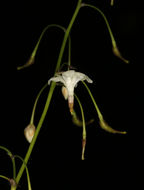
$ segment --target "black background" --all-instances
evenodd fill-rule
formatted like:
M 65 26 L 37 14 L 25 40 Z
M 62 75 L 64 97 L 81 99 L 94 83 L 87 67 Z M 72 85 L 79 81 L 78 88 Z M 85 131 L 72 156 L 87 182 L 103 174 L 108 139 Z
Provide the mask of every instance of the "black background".
M 75 22 L 71 32 L 72 44 L 72 64 L 77 70 L 86 74 L 95 82 L 89 86 L 106 121 L 115 129 L 128 131 L 127 135 L 116 135 L 110 134 L 100 129 L 96 112 L 87 93 L 82 84 L 79 84 L 75 91 L 79 97 L 84 108 L 86 120 L 95 118 L 95 122 L 90 126 L 87 127 L 87 143 L 85 156 L 87 161 L 92 161 L 97 166 L 113 166 L 117 168 L 120 164 L 127 164 L 132 163 L 133 166 L 138 164 L 138 160 L 141 158 L 142 146 L 143 110 L 143 74 L 142 69 L 143 59 L 143 43 L 142 28 L 143 24 L 142 20 L 144 16 L 141 9 L 141 5 L 129 0 L 125 1 L 116 1 L 113 7 L 110 6 L 110 1 L 103 0 L 93 1 L 84 1 L 90 3 L 98 7 L 104 12 L 108 19 L 119 48 L 123 56 L 130 60 L 130 64 L 126 64 L 112 54 L 111 47 L 111 43 L 108 31 L 102 17 L 96 12 L 88 8 L 82 8 Z M 63 32 L 53 29 L 49 30 L 41 41 L 40 47 L 36 56 L 35 64 L 30 67 L 20 71 L 16 71 L 16 67 L 24 64 L 29 57 L 41 33 L 45 26 L 55 23 L 67 27 L 76 5 L 77 1 L 57 1 L 38 2 L 34 2 L 32 6 L 28 3 L 16 3 L 5 5 L 2 17 L 1 31 L 1 121 L 0 144 L 10 149 L 14 154 L 18 154 L 24 157 L 28 148 L 28 144 L 25 139 L 23 133 L 24 128 L 29 124 L 32 108 L 36 97 L 39 91 L 53 74 L 61 45 L 63 37 Z M 48 181 L 57 180 L 64 170 L 63 179 L 60 183 L 60 188 L 64 185 L 76 183 L 76 180 L 65 183 L 66 177 L 71 170 L 62 168 L 67 165 L 66 161 L 70 161 L 69 168 L 73 162 L 81 159 L 81 147 L 82 129 L 73 125 L 66 101 L 62 97 L 59 85 L 55 90 L 50 107 L 39 136 L 28 164 L 32 180 L 32 185 L 35 187 L 40 184 L 44 187 L 46 185 L 50 185 Z M 11 163 L 4 152 L 0 150 L 0 174 L 6 175 L 11 177 Z M 37 108 L 35 119 L 36 126 L 40 118 L 47 96 L 48 88 L 42 95 Z M 20 185 L 21 189 L 26 185 L 24 176 Z M 67 62 L 67 47 L 62 61 Z M 76 177 L 78 174 L 75 165 L 72 170 L 76 172 Z M 0 185 L 4 184 L 0 178 Z M 21 167 L 19 161 L 17 168 Z M 78 106 L 75 105 L 78 111 Z M 48 178 L 49 173 L 51 177 Z

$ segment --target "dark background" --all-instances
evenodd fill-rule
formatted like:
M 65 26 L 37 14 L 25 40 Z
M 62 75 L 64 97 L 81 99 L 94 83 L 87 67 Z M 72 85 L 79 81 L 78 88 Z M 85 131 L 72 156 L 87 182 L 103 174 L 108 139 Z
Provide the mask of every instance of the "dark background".
M 97 6 L 104 12 L 108 19 L 119 48 L 123 56 L 130 60 L 130 64 L 126 64 L 112 54 L 110 37 L 105 24 L 101 16 L 93 10 L 88 8 L 82 8 L 75 22 L 71 32 L 72 44 L 72 64 L 77 70 L 86 74 L 95 82 L 89 86 L 106 121 L 115 129 L 128 131 L 127 135 L 116 135 L 110 134 L 100 129 L 96 112 L 87 93 L 82 84 L 79 84 L 75 91 L 83 104 L 86 120 L 93 118 L 96 119 L 92 125 L 87 127 L 87 143 L 85 156 L 87 161 L 91 161 L 97 166 L 112 166 L 117 167 L 121 164 L 131 164 L 136 165 L 141 158 L 142 148 L 143 108 L 144 103 L 143 98 L 143 71 L 142 67 L 143 61 L 143 41 L 142 28 L 143 24 L 142 20 L 144 15 L 141 9 L 141 5 L 129 0 L 125 1 L 116 1 L 113 7 L 110 6 L 110 1 L 103 0 L 93 1 L 86 1 L 87 2 Z M 76 5 L 77 1 L 73 1 L 55 0 L 57 1 L 35 2 L 32 6 L 28 3 L 15 3 L 3 6 L 4 10 L 1 26 L 1 106 L 1 121 L 0 144 L 8 148 L 15 154 L 19 154 L 24 158 L 29 144 L 25 140 L 23 133 L 24 128 L 29 124 L 32 108 L 36 97 L 39 91 L 48 80 L 53 75 L 59 51 L 63 37 L 63 32 L 53 29 L 49 30 L 41 41 L 40 47 L 36 56 L 35 64 L 30 67 L 20 71 L 16 71 L 16 67 L 24 64 L 29 57 L 41 33 L 45 26 L 55 23 L 67 27 Z M 70 114 L 67 105 L 62 96 L 60 91 L 60 87 L 56 87 L 50 107 L 32 154 L 28 165 L 30 170 L 33 186 L 37 186 L 41 182 L 44 187 L 47 183 L 47 177 L 44 172 L 52 174 L 49 180 L 58 178 L 63 170 L 63 165 L 66 166 L 66 161 L 78 161 L 81 157 L 81 147 L 82 129 L 72 124 Z M 11 164 L 4 152 L 0 150 L 0 174 L 6 175 L 11 177 Z M 35 117 L 35 125 L 37 125 L 45 103 L 48 91 L 48 88 L 42 95 L 38 105 Z M 63 62 L 67 62 L 67 47 L 63 58 Z M 63 174 L 64 180 L 67 175 L 68 169 L 65 169 Z M 25 180 L 23 176 L 21 184 L 21 188 L 25 184 Z M 73 169 L 78 177 L 75 166 Z M 21 167 L 19 161 L 17 168 Z M 60 186 L 64 184 L 62 179 Z M 81 116 L 77 105 L 76 108 Z M 60 169 L 50 169 L 51 167 Z M 0 184 L 4 183 L 0 179 Z

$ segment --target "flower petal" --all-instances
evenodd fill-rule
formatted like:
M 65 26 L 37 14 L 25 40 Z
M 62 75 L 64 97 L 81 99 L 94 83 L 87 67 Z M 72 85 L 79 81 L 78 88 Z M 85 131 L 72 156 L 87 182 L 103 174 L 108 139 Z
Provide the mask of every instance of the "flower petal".
M 73 77 L 73 74 L 74 76 L 76 72 L 73 70 L 69 70 L 67 71 L 62 73 L 62 76 L 66 78 L 68 77 L 72 78 L 70 77 Z
M 87 82 L 92 83 L 94 82 L 86 75 L 82 73 L 78 72 L 76 72 L 76 77 L 77 75 L 78 81 L 88 80 L 87 81 Z
M 57 77 L 53 77 L 48 80 L 48 84 L 50 85 L 51 81 L 57 82 L 61 82 L 61 83 L 65 84 L 65 82 L 63 78 L 61 77 L 63 76 L 55 76 Z

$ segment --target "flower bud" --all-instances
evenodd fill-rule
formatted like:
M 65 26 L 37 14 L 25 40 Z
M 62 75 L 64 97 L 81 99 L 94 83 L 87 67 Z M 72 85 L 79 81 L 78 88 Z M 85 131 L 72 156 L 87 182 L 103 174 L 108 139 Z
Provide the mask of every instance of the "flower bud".
M 68 91 L 66 87 L 64 86 L 63 85 L 61 91 L 62 89 L 62 93 L 66 101 L 68 98 Z
M 30 144 L 32 140 L 35 133 L 35 126 L 33 124 L 29 124 L 24 130 L 24 133 L 25 137 Z

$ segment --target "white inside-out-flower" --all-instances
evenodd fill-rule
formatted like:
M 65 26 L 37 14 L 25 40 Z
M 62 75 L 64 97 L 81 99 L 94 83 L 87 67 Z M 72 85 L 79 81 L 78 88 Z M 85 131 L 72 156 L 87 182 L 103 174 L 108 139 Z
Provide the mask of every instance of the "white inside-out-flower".
M 62 93 L 63 93 L 65 99 L 68 99 L 68 103 L 70 111 L 71 112 L 73 111 L 74 99 L 74 88 L 78 85 L 76 84 L 80 81 L 84 81 L 85 80 L 90 83 L 94 82 L 86 75 L 82 73 L 78 72 L 77 72 L 74 70 L 70 70 L 63 72 L 59 73 L 55 74 L 57 75 L 49 79 L 48 83 L 49 85 L 51 81 L 57 82 L 61 82 L 64 86 L 62 89 Z
M 24 133 L 25 137 L 30 144 L 32 140 L 35 133 L 35 126 L 33 124 L 29 124 L 24 130 Z

